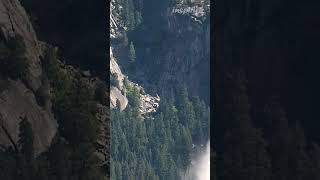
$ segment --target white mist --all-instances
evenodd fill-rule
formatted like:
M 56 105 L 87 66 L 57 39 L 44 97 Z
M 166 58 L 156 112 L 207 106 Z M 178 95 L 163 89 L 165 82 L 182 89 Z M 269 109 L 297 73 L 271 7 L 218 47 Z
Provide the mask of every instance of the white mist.
M 193 159 L 190 166 L 182 179 L 185 180 L 210 180 L 210 141 L 209 141 L 206 146 L 204 151 L 199 152 L 199 154 L 196 154 Z

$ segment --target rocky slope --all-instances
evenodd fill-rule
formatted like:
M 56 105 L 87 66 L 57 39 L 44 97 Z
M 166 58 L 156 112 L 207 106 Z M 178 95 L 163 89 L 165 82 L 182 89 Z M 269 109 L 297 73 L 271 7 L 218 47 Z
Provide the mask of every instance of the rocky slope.
M 123 54 L 126 53 L 118 54 L 120 53 L 115 54 L 114 51 L 122 51 L 124 47 L 114 42 L 122 41 L 120 39 L 121 33 L 127 29 L 123 24 L 120 19 L 118 14 L 114 10 L 117 5 L 117 1 L 113 0 L 110 7 L 111 14 L 110 15 L 110 28 L 111 26 L 110 35 L 111 40 L 110 55 L 110 71 L 111 79 L 114 78 L 116 82 L 111 84 L 110 91 L 110 108 L 114 108 L 118 106 L 121 111 L 125 109 L 128 104 L 128 100 L 126 96 L 126 88 L 124 85 L 124 79 L 128 80 L 128 86 L 134 87 L 138 89 L 140 93 L 140 111 L 141 115 L 143 115 L 152 112 L 156 112 L 159 106 L 160 98 L 159 96 L 153 96 L 145 92 L 144 88 L 136 83 L 133 82 L 127 79 L 131 78 L 123 74 L 117 61 L 123 61 Z
M 123 82 L 125 77 L 122 73 L 122 72 L 115 59 L 112 52 L 112 48 L 110 46 L 110 69 L 111 75 L 115 77 L 116 79 L 116 83 L 115 85 L 110 87 L 110 104 L 111 108 L 115 108 L 117 106 L 117 102 L 121 111 L 125 109 L 128 103 L 128 100 L 123 92 L 124 88 Z
M 0 21 L 1 33 L 7 39 L 18 36 L 21 37 L 26 48 L 25 55 L 28 66 L 26 77 L 15 80 L 0 77 L 0 147 L 16 146 L 19 138 L 19 124 L 22 118 L 26 117 L 31 124 L 34 136 L 34 148 L 36 155 L 47 150 L 57 132 L 59 126 L 53 112 L 51 98 L 47 99 L 45 105 L 41 105 L 38 100 L 39 92 L 43 91 L 49 98 L 53 93 L 48 81 L 45 71 L 43 67 L 47 60 L 45 56 L 46 51 L 54 47 L 47 43 L 39 40 L 28 15 L 23 7 L 18 0 L 0 0 Z M 97 141 L 95 144 L 97 154 L 104 165 L 109 163 L 108 155 L 109 151 L 108 145 L 109 139 L 109 109 L 108 104 L 95 101 L 96 109 L 96 116 L 99 122 L 99 127 L 100 133 Z M 85 81 L 88 87 L 96 89 L 98 85 L 106 82 L 97 77 L 92 76 L 89 71 L 83 71 L 78 67 L 61 63 L 65 59 L 60 59 L 59 63 L 60 68 L 67 72 L 76 82 Z M 106 102 L 109 95 L 105 89 L 102 97 Z
M 18 125 L 21 120 L 21 118 L 26 117 L 30 122 L 34 131 L 35 141 L 35 147 L 36 153 L 42 152 L 50 145 L 51 141 L 57 130 L 57 123 L 52 114 L 50 107 L 43 107 L 39 106 L 36 100 L 36 93 L 39 88 L 45 85 L 46 82 L 42 82 L 41 76 L 42 74 L 41 62 L 39 57 L 43 55 L 43 48 L 42 43 L 38 40 L 28 16 L 18 0 L 0 0 L 0 21 L 2 33 L 8 38 L 11 36 L 21 36 L 26 46 L 26 51 L 25 56 L 29 67 L 25 78 L 25 82 L 2 79 L 1 82 L 4 88 L 0 91 L 0 120 L 1 124 L 0 135 L 0 144 L 7 146 L 8 145 L 12 145 L 10 139 L 11 137 L 15 143 L 18 139 Z

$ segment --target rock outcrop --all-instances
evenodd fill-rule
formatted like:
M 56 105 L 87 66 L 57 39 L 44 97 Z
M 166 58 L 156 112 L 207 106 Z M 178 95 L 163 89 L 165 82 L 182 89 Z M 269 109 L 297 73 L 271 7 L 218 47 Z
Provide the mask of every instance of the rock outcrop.
M 110 70 L 111 76 L 115 77 L 116 85 L 111 85 L 110 90 L 110 107 L 113 108 L 114 108 L 118 105 L 121 111 L 125 109 L 128 103 L 128 100 L 125 95 L 122 91 L 124 88 L 123 84 L 124 78 L 125 77 L 122 73 L 120 68 L 118 65 L 112 52 L 112 48 L 110 46 Z
M 158 95 L 154 96 L 150 96 L 152 95 L 146 93 L 143 87 L 138 84 L 134 83 L 129 81 L 129 85 L 137 89 L 140 93 L 140 103 L 139 110 L 142 116 L 144 116 L 148 114 L 149 113 L 155 112 L 158 110 L 160 101 L 160 97 Z
M 148 94 L 141 94 L 140 100 L 141 98 L 140 111 L 142 115 L 144 115 L 148 113 L 156 112 L 158 110 L 160 101 L 160 97 L 158 95 L 155 97 Z
M 39 58 L 42 54 L 43 50 L 41 44 L 38 40 L 35 32 L 32 25 L 26 12 L 18 0 L 0 0 L 0 27 L 5 36 L 14 36 L 18 35 L 21 36 L 26 46 L 26 53 L 25 55 L 27 58 L 29 66 L 29 70 L 26 78 L 29 86 L 35 92 L 41 85 L 41 79 L 40 77 L 42 73 L 40 58 Z
M 122 74 L 121 70 L 115 59 L 115 58 L 112 53 L 112 49 L 110 49 L 110 68 L 111 76 L 115 77 L 116 84 L 114 85 L 111 84 L 110 91 L 110 107 L 113 108 L 117 107 L 122 111 L 126 108 L 129 102 L 126 96 L 126 87 L 124 86 L 124 82 L 125 78 L 127 78 L 128 84 L 128 85 L 132 87 L 137 88 L 140 93 L 140 111 L 141 115 L 144 115 L 148 113 L 155 112 L 156 112 L 159 106 L 160 101 L 160 97 L 157 95 L 156 97 L 152 96 L 151 95 L 146 93 L 143 87 L 129 80 L 128 79 L 124 74 Z
M 18 140 L 19 128 L 19 124 L 22 118 L 27 117 L 27 120 L 31 123 L 34 133 L 34 139 L 35 153 L 37 154 L 43 151 L 50 146 L 51 140 L 54 136 L 56 132 L 57 126 L 55 121 L 51 112 L 44 109 L 37 104 L 35 96 L 31 90 L 27 88 L 24 84 L 19 81 L 14 81 L 11 80 L 7 81 L 3 81 L 0 83 L 5 83 L 6 88 L 0 92 L 0 121 L 2 129 L 0 131 L 0 144 L 5 145 L 12 145 L 10 141 L 11 137 L 16 143 Z M 10 139 L 4 131 L 7 131 L 10 135 Z

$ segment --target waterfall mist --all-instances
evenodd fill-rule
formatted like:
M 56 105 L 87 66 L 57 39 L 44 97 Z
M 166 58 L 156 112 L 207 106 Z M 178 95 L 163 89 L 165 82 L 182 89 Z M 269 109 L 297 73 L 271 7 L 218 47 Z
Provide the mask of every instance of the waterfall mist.
M 183 180 L 210 180 L 210 140 L 202 151 L 196 153 L 193 158 L 191 164 L 188 169 L 186 173 L 184 175 Z

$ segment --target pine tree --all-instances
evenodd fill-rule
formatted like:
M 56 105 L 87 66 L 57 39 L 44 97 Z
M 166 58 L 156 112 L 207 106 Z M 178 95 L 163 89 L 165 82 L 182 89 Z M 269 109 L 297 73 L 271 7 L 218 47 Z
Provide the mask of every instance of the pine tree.
M 289 162 L 290 140 L 290 129 L 286 115 L 283 109 L 280 104 L 274 101 L 269 103 L 266 107 L 267 116 L 268 122 L 267 128 L 267 135 L 269 139 L 270 145 L 270 150 L 273 172 L 273 179 L 278 180 L 284 180 L 289 178 L 289 166 L 288 168 Z
M 118 175 L 116 173 L 115 169 L 115 165 L 116 161 L 113 160 L 112 155 L 110 158 L 110 167 L 111 165 L 110 170 L 110 179 L 113 180 L 117 180 Z
M 233 86 L 230 86 L 233 92 L 230 101 L 233 111 L 232 118 L 224 138 L 223 145 L 223 149 L 217 162 L 218 169 L 217 170 L 218 179 L 232 180 L 237 179 L 242 180 L 246 180 L 250 179 L 255 180 L 271 180 L 271 164 L 266 149 L 266 143 L 262 137 L 262 132 L 259 130 L 253 127 L 250 117 L 249 110 L 250 106 L 245 83 L 246 81 L 243 71 L 239 71 L 233 75 Z
M 195 114 L 195 121 L 193 133 L 192 132 L 193 141 L 197 143 L 206 143 L 209 138 L 208 139 L 209 123 L 209 116 L 208 118 L 209 112 L 207 112 L 207 108 L 204 102 L 201 102 L 200 98 L 198 97 L 194 97 L 192 100 L 193 105 Z
M 54 138 L 51 146 L 47 153 L 47 156 L 50 163 L 50 168 L 54 175 L 57 179 L 66 180 L 70 179 L 71 175 L 72 166 L 71 161 L 71 149 L 65 141 L 61 139 L 57 134 L 55 138 Z
M 184 126 L 188 127 L 190 131 L 193 131 L 195 120 L 195 113 L 192 102 L 190 101 L 189 100 L 188 93 L 186 87 L 184 86 L 181 90 L 179 94 L 178 99 L 179 118 Z
M 136 24 L 135 19 L 135 9 L 134 5 L 133 0 L 126 0 L 124 7 L 125 15 L 125 19 L 126 25 L 128 28 L 128 30 L 132 30 L 134 29 Z
M 122 180 L 124 177 L 123 178 L 122 168 L 122 164 L 120 162 L 116 161 L 115 162 L 115 176 L 111 176 L 114 178 L 118 180 Z
M 16 152 L 14 152 L 12 148 L 7 148 L 9 149 L 1 150 L 0 151 L 0 179 L 6 180 L 10 180 L 14 179 L 14 177 L 17 173 L 17 164 L 15 163 L 19 163 L 16 160 Z
M 174 179 L 180 179 L 179 174 L 180 171 L 187 168 L 191 161 L 192 142 L 191 129 L 188 125 L 194 123 L 189 121 L 179 121 L 181 107 L 185 107 L 184 112 L 188 112 L 188 106 L 180 104 L 176 107 L 173 100 L 168 101 L 162 100 L 158 113 L 142 120 L 139 114 L 138 104 L 132 102 L 139 97 L 135 95 L 135 88 L 127 85 L 128 94 L 128 98 L 131 102 L 127 108 L 122 112 L 111 110 L 112 127 L 111 131 L 112 135 L 112 141 L 116 141 L 111 144 L 111 156 L 114 162 L 118 162 L 121 167 L 122 179 L 153 179 L 157 180 Z M 190 101 L 186 91 L 185 95 L 180 97 L 185 97 L 184 101 L 180 101 L 178 96 L 179 103 L 188 102 L 193 112 L 193 102 Z M 194 117 L 188 119 L 197 119 L 202 126 L 201 120 L 198 120 L 194 111 L 192 114 L 186 113 L 189 116 Z M 117 174 L 118 171 L 116 167 L 111 167 L 112 174 Z M 206 106 L 201 112 L 199 116 L 206 116 Z M 110 179 L 117 179 L 115 176 Z M 199 105 L 200 110 L 203 105 Z
M 135 26 L 137 26 L 141 24 L 142 22 L 142 17 L 141 12 L 137 11 L 135 11 L 135 24 L 136 22 Z
M 134 5 L 137 11 L 139 11 L 141 13 L 143 9 L 143 0 L 134 0 Z
M 181 134 L 181 138 L 178 142 L 180 143 L 176 145 L 180 146 L 179 147 L 179 154 L 181 154 L 181 166 L 184 171 L 191 162 L 192 140 L 190 132 L 188 128 L 183 127 L 182 130 Z
M 34 156 L 34 146 L 33 148 L 34 142 L 34 136 L 33 131 L 31 125 L 27 119 L 27 117 L 23 117 L 25 118 L 22 118 L 20 123 L 19 124 L 19 139 L 18 143 L 20 147 L 20 150 L 24 157 L 27 162 L 29 162 L 33 160 Z
M 136 55 L 135 48 L 133 44 L 133 42 L 130 43 L 129 52 L 129 59 L 131 63 L 135 62 L 136 59 Z
M 295 126 L 292 128 L 291 133 L 290 149 L 289 154 L 289 167 L 290 171 L 289 178 L 293 180 L 299 180 L 310 179 L 310 171 L 311 165 L 310 160 L 307 153 L 306 152 L 306 141 L 305 137 L 304 132 L 299 123 L 297 122 Z
M 212 167 L 213 171 L 210 172 L 210 177 L 212 180 L 216 180 L 217 179 L 216 175 L 217 177 L 216 170 L 216 154 L 210 147 L 210 155 L 211 155 L 210 159 L 214 161 L 210 162 L 210 166 Z
M 320 148 L 318 144 L 313 143 L 311 153 L 310 151 L 311 169 L 311 175 L 310 180 L 319 180 L 320 178 Z

